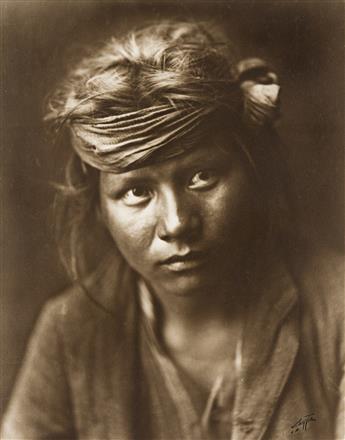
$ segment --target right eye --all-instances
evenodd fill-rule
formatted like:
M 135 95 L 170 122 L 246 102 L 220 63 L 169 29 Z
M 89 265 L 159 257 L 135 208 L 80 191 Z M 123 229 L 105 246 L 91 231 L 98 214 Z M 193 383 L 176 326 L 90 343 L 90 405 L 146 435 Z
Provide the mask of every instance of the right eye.
M 189 187 L 190 189 L 199 190 L 204 190 L 208 189 L 212 187 L 218 182 L 219 178 L 219 173 L 217 174 L 216 170 L 208 169 L 204 169 L 206 170 L 201 170 L 199 171 L 195 174 L 194 175 L 190 181 Z
M 130 189 L 126 191 L 122 197 L 122 199 L 126 205 L 130 206 L 134 206 L 142 204 L 148 202 L 152 196 L 152 195 L 151 191 L 147 188 L 143 186 L 139 186 L 131 188 Z

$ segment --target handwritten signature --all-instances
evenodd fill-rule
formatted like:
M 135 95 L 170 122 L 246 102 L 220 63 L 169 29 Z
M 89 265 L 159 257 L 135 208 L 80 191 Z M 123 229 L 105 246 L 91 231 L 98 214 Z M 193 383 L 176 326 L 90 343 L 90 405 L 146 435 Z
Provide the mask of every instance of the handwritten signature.
M 306 431 L 308 427 L 308 423 L 312 421 L 316 421 L 315 414 L 313 413 L 311 413 L 300 418 L 295 424 L 290 427 L 290 433 L 293 434 L 297 433 L 299 431 Z

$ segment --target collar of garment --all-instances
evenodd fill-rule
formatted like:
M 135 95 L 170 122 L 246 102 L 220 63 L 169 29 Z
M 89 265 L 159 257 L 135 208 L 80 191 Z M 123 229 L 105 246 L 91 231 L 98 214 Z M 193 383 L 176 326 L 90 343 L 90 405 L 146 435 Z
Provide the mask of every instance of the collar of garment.
M 249 304 L 246 322 L 243 332 L 241 352 L 241 371 L 237 386 L 232 419 L 232 438 L 251 440 L 258 440 L 262 438 L 269 425 L 273 412 L 291 371 L 299 345 L 299 338 L 297 290 L 284 259 L 278 248 L 272 248 L 261 260 L 259 266 L 252 272 L 251 280 L 255 294 Z M 97 302 L 105 312 L 114 317 L 119 338 L 123 341 L 130 341 L 135 328 L 138 324 L 136 309 L 141 309 L 138 305 L 138 276 L 119 255 L 108 257 L 95 273 L 85 284 L 89 296 Z M 128 354 L 127 350 L 120 355 L 125 358 Z M 127 347 L 126 342 L 122 342 L 121 347 Z
M 159 342 L 159 338 L 156 332 L 156 320 L 154 303 L 152 294 L 143 279 L 139 279 L 138 286 L 139 300 L 143 318 L 143 326 L 148 348 L 164 379 L 167 390 L 175 404 L 181 427 L 185 438 L 229 438 L 231 431 L 232 404 L 234 400 L 236 377 L 239 373 L 241 362 L 241 339 L 239 339 L 236 349 L 236 357 L 233 365 L 233 359 L 229 359 L 227 371 L 216 376 L 201 413 L 199 409 L 202 398 L 201 392 L 197 390 L 197 385 L 190 380 L 175 364 L 169 357 Z M 232 377 L 229 379 L 229 371 L 232 371 Z

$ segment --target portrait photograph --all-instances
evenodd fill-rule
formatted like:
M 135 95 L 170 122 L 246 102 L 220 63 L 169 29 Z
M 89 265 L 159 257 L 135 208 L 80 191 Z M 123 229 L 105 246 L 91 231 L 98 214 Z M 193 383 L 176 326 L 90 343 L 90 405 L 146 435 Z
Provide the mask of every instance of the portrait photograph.
M 344 251 L 344 1 L 337 1 L 69 0 L 0 0 L 1 53 L 0 150 L 1 214 L 0 227 L 0 440 L 345 440 Z

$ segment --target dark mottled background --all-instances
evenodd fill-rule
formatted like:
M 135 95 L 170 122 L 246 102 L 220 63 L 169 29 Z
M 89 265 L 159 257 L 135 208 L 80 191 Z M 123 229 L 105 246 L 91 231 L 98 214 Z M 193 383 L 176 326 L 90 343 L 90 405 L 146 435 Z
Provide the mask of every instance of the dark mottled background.
M 33 324 L 44 301 L 65 286 L 68 281 L 58 261 L 53 238 L 51 212 L 53 192 L 50 182 L 61 176 L 64 153 L 53 148 L 45 136 L 41 121 L 44 97 L 64 71 L 63 61 L 78 53 L 80 45 L 103 38 L 113 32 L 118 33 L 127 28 L 147 20 L 171 17 L 212 19 L 225 23 L 234 41 L 239 44 L 245 56 L 257 55 L 265 57 L 275 65 L 281 78 L 284 117 L 280 124 L 280 130 L 286 142 L 288 159 L 295 179 L 304 233 L 314 242 L 335 247 L 341 252 L 343 248 L 343 186 L 344 164 L 343 152 L 344 90 L 343 72 L 344 62 L 344 3 L 335 1 L 207 2 L 167 2 L 47 1 L 0 1 L 1 21 L 1 175 L 2 192 L 1 203 L 1 352 L 0 356 L 1 406 L 5 406 Z

